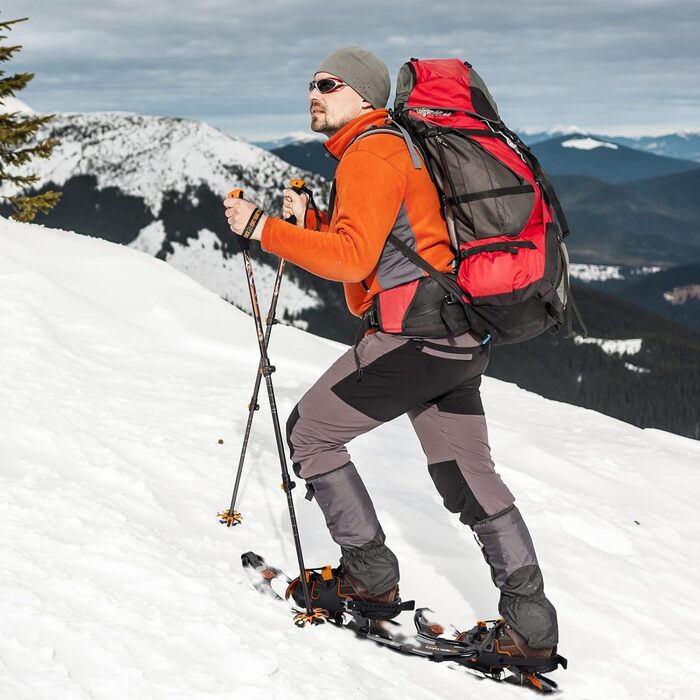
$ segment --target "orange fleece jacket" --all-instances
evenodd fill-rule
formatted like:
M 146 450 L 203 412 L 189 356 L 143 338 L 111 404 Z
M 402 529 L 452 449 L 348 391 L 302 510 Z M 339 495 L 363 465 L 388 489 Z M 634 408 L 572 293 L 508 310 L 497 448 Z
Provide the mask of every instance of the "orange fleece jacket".
M 377 264 L 395 222 L 401 206 L 405 202 L 408 219 L 416 237 L 417 252 L 440 271 L 449 271 L 454 258 L 435 187 L 425 167 L 415 169 L 403 138 L 388 134 L 380 134 L 362 139 L 350 145 L 355 137 L 371 126 L 383 125 L 388 118 L 387 110 L 382 109 L 363 114 L 346 125 L 325 143 L 325 147 L 339 162 L 336 174 L 336 201 L 330 222 L 319 231 L 293 225 L 269 216 L 262 232 L 261 244 L 264 249 L 326 279 L 343 282 L 347 304 L 350 312 L 360 317 L 369 308 L 373 297 L 382 290 L 377 280 Z

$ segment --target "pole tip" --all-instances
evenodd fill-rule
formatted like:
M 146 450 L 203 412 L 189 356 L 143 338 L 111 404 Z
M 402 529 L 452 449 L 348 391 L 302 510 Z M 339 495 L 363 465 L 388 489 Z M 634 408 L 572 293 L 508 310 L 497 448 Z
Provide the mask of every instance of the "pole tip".
M 227 510 L 219 513 L 217 515 L 221 524 L 225 524 L 228 528 L 242 523 L 242 515 L 236 511 Z

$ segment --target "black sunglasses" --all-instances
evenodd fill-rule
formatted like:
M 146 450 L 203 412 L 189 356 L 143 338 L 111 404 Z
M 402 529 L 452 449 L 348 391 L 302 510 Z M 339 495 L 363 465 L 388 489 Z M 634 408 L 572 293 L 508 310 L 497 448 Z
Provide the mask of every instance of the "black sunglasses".
M 322 94 L 328 94 L 348 85 L 347 83 L 333 78 L 324 78 L 319 80 L 312 80 L 309 84 L 309 92 L 310 92 L 316 89 Z

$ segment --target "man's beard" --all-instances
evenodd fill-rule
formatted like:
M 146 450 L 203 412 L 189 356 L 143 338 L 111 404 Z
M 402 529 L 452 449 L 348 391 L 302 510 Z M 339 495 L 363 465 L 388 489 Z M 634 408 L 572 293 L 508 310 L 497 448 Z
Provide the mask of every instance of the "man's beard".
M 325 112 L 316 115 L 312 115 L 311 126 L 311 130 L 317 133 L 321 133 L 329 137 L 333 135 L 344 126 L 349 121 L 332 121 L 327 118 L 327 114 Z

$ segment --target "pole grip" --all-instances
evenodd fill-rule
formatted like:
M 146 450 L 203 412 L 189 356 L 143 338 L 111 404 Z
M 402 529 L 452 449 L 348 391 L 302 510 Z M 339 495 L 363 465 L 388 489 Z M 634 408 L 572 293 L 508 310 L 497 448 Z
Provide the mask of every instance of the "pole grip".
M 305 181 L 301 179 L 291 179 L 289 183 L 290 187 L 296 192 L 300 194 L 304 191 Z M 297 225 L 297 219 L 295 215 L 291 215 L 291 216 L 284 220 L 293 225 Z
M 248 251 L 250 248 L 250 244 L 249 240 L 244 238 L 241 236 L 237 236 L 239 249 L 242 252 Z M 244 190 L 240 188 L 236 188 L 228 192 L 227 196 L 233 198 L 242 198 L 243 196 Z

